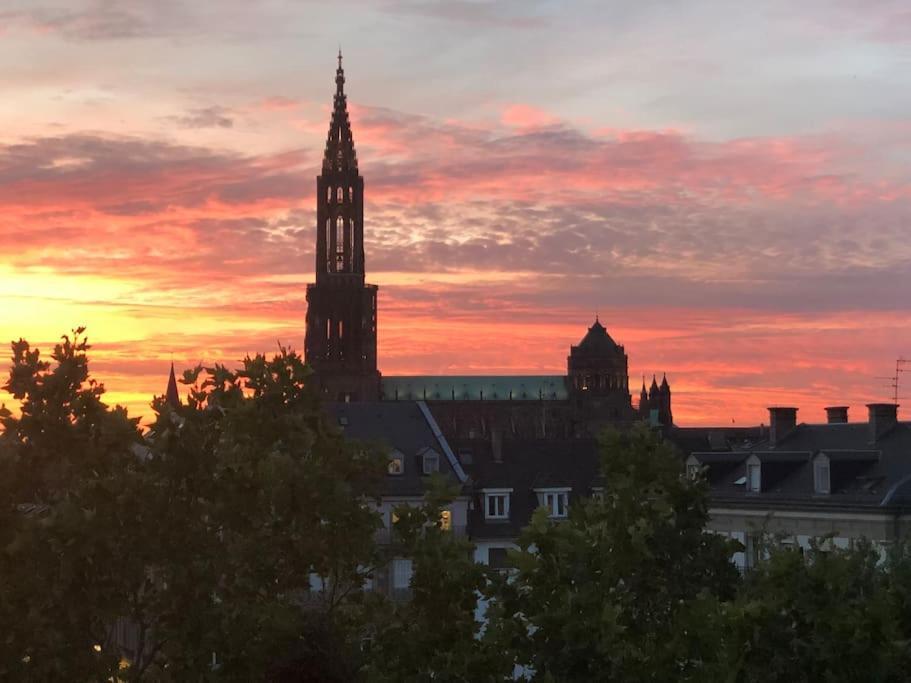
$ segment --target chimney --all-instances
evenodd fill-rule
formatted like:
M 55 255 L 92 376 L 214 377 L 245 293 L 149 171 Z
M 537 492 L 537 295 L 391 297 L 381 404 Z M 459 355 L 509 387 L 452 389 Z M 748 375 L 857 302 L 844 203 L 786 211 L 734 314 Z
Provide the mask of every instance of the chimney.
M 491 449 L 493 461 L 497 463 L 502 463 L 502 436 L 499 428 L 495 427 L 491 429 Z
M 897 413 L 898 405 L 891 403 L 872 403 L 867 405 L 869 413 L 869 434 L 871 443 L 878 442 L 897 422 Z
M 848 422 L 848 406 L 832 406 L 825 408 L 827 416 L 827 424 L 842 424 Z
M 769 437 L 770 445 L 774 447 L 790 432 L 796 427 L 797 421 L 797 414 L 798 408 L 794 407 L 769 407 L 770 421 Z

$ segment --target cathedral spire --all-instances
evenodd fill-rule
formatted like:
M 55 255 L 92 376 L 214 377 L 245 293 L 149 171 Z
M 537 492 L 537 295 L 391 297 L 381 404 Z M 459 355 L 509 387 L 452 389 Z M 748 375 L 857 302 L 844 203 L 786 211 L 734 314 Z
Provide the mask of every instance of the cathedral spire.
M 357 172 L 357 162 L 347 106 L 347 100 L 344 90 L 345 78 L 342 63 L 342 54 L 339 48 L 338 59 L 338 67 L 336 73 L 336 92 L 334 97 L 333 108 L 323 162 L 323 172 L 336 172 L 341 173 L 349 171 Z

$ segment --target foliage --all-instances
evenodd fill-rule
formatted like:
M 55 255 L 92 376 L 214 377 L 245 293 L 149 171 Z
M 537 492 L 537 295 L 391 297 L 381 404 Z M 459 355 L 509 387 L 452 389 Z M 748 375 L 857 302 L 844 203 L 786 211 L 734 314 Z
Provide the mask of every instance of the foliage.
M 13 344 L 13 367 L 7 388 L 22 404 L 20 418 L 5 410 L 0 448 L 2 515 L 0 570 L 5 588 L 0 606 L 0 671 L 11 677 L 81 680 L 101 678 L 180 680 L 261 678 L 270 663 L 301 650 L 301 637 L 318 627 L 342 638 L 357 613 L 361 585 L 375 558 L 372 537 L 378 522 L 372 506 L 384 462 L 374 452 L 348 444 L 329 424 L 306 383 L 308 371 L 299 357 L 283 348 L 273 359 L 247 357 L 237 373 L 220 366 L 190 370 L 183 379 L 190 387 L 188 405 L 175 408 L 157 399 L 157 417 L 146 440 L 120 407 L 110 411 L 101 401 L 103 387 L 89 379 L 85 340 L 80 330 L 55 348 L 53 368 L 23 341 Z M 132 640 L 131 667 L 122 670 L 112 641 L 127 632 Z M 314 599 L 309 590 L 311 574 L 322 576 L 329 589 Z
M 135 457 L 131 450 L 141 441 L 137 426 L 120 407 L 110 411 L 102 402 L 103 387 L 89 378 L 86 354 L 89 345 L 80 328 L 71 337 L 65 336 L 52 352 L 53 367 L 23 340 L 12 343 L 13 355 L 9 381 L 3 387 L 22 403 L 19 417 L 2 408 L 0 444 L 0 572 L 3 582 L 0 611 L 0 677 L 42 680 L 87 680 L 94 675 L 101 677 L 117 671 L 119 657 L 110 645 L 110 627 L 126 602 L 130 584 L 137 578 L 124 563 L 123 545 L 128 518 L 119 507 L 125 493 L 119 482 L 131 480 Z
M 860 542 L 853 550 L 832 548 L 830 538 L 813 543 L 807 551 L 773 542 L 768 544 L 769 556 L 748 575 L 728 623 L 734 635 L 730 640 L 730 670 L 736 673 L 735 681 L 906 681 L 909 662 L 907 608 L 903 600 L 896 600 L 897 592 L 908 595 L 908 557 L 899 549 L 887 564 L 882 564 L 880 554 L 869 542 Z
M 735 594 L 739 576 L 729 559 L 734 548 L 720 537 L 703 533 L 708 514 L 705 484 L 682 477 L 681 461 L 674 451 L 643 426 L 624 433 L 609 433 L 603 440 L 604 497 L 571 506 L 568 520 L 555 523 L 540 509 L 519 539 L 520 551 L 513 554 L 517 573 L 507 585 L 495 612 L 493 626 L 537 681 L 608 680 L 628 681 L 705 680 L 717 673 L 717 648 L 723 639 L 722 602 Z

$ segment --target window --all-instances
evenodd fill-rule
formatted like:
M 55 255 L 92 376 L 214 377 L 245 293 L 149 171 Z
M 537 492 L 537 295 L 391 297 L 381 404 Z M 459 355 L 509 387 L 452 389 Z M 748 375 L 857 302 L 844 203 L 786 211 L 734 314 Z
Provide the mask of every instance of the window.
M 393 588 L 399 590 L 409 588 L 412 575 L 412 561 L 409 559 L 394 559 L 392 568 L 393 580 Z
M 423 474 L 428 475 L 439 471 L 439 455 L 434 452 L 430 451 L 423 454 L 422 460 Z
M 539 505 L 546 508 L 551 518 L 565 518 L 568 513 L 568 500 L 569 488 L 563 488 L 561 489 L 535 489 L 538 495 Z
M 761 475 L 760 464 L 757 462 L 747 464 L 747 479 L 748 491 L 757 493 L 761 491 Z
M 452 528 L 452 515 L 451 511 L 447 510 L 442 510 L 440 517 L 440 528 L 444 531 L 450 531 Z
M 686 469 L 687 478 L 691 480 L 696 480 L 699 476 L 700 471 L 700 467 L 698 463 L 688 463 Z
M 502 570 L 507 570 L 512 568 L 512 564 L 508 556 L 508 549 L 501 547 L 492 547 L 488 549 L 488 566 L 493 569 Z
M 509 518 L 509 507 L 511 489 L 489 489 L 482 491 L 484 495 L 484 507 L 486 519 L 499 519 L 504 520 Z
M 387 469 L 389 475 L 401 475 L 404 471 L 404 455 L 398 451 L 393 451 L 388 462 Z
M 337 190 L 337 201 L 340 203 L 344 202 L 344 191 L 342 187 L 338 187 Z
M 825 456 L 819 456 L 814 463 L 814 491 L 819 494 L 830 494 L 830 470 L 829 459 Z
M 600 502 L 604 502 L 604 491 L 603 487 L 592 487 L 591 498 L 596 501 Z

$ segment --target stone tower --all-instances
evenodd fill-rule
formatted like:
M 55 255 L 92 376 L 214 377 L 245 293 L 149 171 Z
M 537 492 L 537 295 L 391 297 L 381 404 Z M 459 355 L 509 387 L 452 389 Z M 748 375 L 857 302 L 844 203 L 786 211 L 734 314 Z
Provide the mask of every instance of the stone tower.
M 628 359 L 623 347 L 614 341 L 597 318 L 579 344 L 571 347 L 567 362 L 567 379 L 569 391 L 576 408 L 577 416 L 588 424 L 619 424 L 632 421 L 635 416 L 631 403 L 628 382 Z M 592 429 L 593 434 L 598 430 Z
M 347 107 L 341 51 L 339 52 L 333 111 L 320 175 L 316 179 L 317 208 L 315 282 L 307 287 L 308 302 L 305 358 L 315 372 L 316 383 L 322 395 L 329 401 L 378 400 L 380 393 L 380 375 L 377 369 L 377 285 L 365 284 L 363 205 L 364 182 L 358 171 L 357 160 Z

